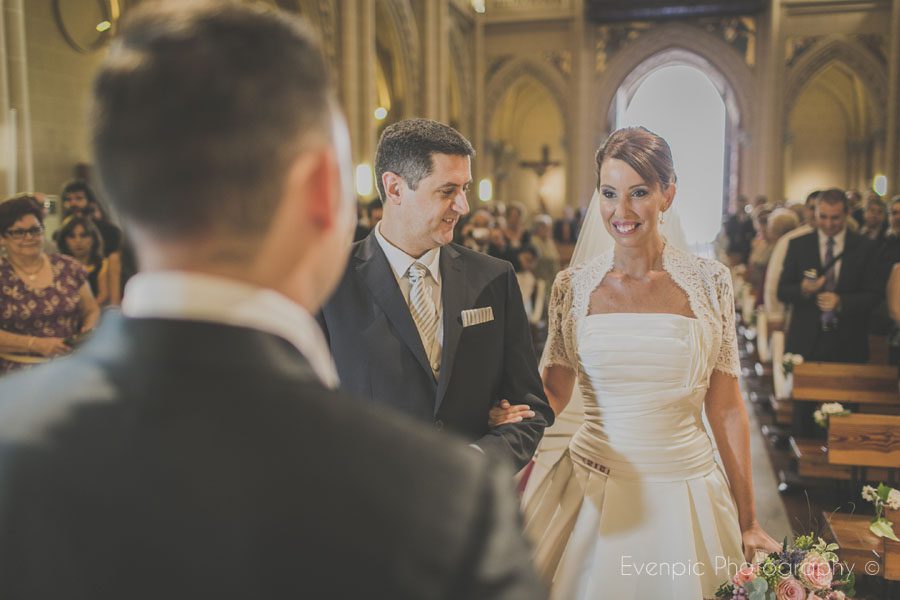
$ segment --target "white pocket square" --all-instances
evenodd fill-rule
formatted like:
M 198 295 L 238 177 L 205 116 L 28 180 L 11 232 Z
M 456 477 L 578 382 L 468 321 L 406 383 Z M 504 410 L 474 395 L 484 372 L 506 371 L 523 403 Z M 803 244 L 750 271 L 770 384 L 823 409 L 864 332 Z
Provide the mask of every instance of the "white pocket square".
M 494 318 L 492 307 L 488 307 L 465 310 L 461 311 L 461 317 L 463 328 L 468 327 L 492 321 Z

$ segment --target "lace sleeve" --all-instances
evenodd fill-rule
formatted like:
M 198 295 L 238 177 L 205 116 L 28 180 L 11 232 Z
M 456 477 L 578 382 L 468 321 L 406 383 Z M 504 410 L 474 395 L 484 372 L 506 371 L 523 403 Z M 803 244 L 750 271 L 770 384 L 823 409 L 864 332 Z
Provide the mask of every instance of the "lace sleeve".
M 548 314 L 548 335 L 545 346 L 543 366 L 563 366 L 576 371 L 576 361 L 574 357 L 574 350 L 570 336 L 568 324 L 571 318 L 572 302 L 572 271 L 567 269 L 558 273 L 552 288 Z
M 736 334 L 735 319 L 735 305 L 732 280 L 728 268 L 722 265 L 715 275 L 716 291 L 721 311 L 722 338 L 718 356 L 714 365 L 714 369 L 731 376 L 739 377 L 741 373 Z

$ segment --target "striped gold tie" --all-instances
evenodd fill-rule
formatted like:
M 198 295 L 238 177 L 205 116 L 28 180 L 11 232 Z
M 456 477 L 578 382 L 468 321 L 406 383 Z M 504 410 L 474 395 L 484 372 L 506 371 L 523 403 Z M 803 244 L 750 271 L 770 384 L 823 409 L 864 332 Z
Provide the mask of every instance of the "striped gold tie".
M 435 340 L 437 331 L 438 321 L 437 310 L 431 290 L 426 282 L 428 271 L 426 267 L 420 263 L 416 262 L 407 270 L 410 283 L 409 304 L 412 317 L 418 330 L 430 364 L 436 377 L 439 366 L 435 361 L 436 353 Z

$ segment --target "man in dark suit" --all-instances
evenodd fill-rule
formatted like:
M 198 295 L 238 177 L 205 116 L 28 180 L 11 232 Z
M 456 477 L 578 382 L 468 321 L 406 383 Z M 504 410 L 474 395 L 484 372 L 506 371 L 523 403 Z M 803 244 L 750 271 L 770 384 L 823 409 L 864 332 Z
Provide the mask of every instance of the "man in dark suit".
M 792 307 L 791 319 L 785 346 L 786 351 L 802 355 L 807 360 L 816 361 L 864 363 L 868 360 L 868 318 L 880 297 L 883 282 L 879 281 L 875 246 L 871 241 L 847 230 L 848 202 L 844 193 L 838 189 L 830 189 L 821 193 L 817 201 L 816 214 L 818 231 L 790 240 L 778 289 L 778 298 Z
M 129 286 L 121 316 L 108 316 L 91 342 L 73 356 L 0 381 L 0 597 L 11 600 L 161 598 L 544 598 L 521 535 L 510 473 L 456 441 L 437 439 L 397 413 L 365 407 L 334 390 L 337 380 L 327 346 L 313 317 L 342 275 L 353 229 L 348 139 L 319 49 L 302 23 L 263 8 L 227 2 L 177 1 L 139 6 L 112 45 L 96 79 L 95 155 L 105 190 L 122 215 L 145 269 Z
M 450 126 L 424 119 L 412 119 L 394 124 L 384 131 L 375 156 L 376 182 L 384 204 L 383 220 L 366 239 L 354 245 L 347 272 L 320 317 L 345 387 L 371 403 L 396 408 L 439 430 L 446 429 L 462 435 L 484 453 L 505 457 L 520 469 L 529 461 L 553 415 L 543 391 L 530 336 L 530 330 L 512 265 L 451 243 L 458 219 L 469 211 L 466 194 L 471 182 L 472 145 Z M 507 399 L 519 413 L 501 426 L 489 427 L 488 410 Z

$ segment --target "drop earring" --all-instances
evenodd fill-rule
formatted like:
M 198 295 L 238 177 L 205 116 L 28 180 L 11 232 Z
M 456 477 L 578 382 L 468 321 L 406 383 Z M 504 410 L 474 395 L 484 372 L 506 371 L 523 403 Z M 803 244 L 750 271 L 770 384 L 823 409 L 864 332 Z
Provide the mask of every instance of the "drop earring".
M 658 216 L 658 221 L 660 225 L 663 225 L 665 223 L 665 219 L 664 212 L 660 211 L 659 215 Z

